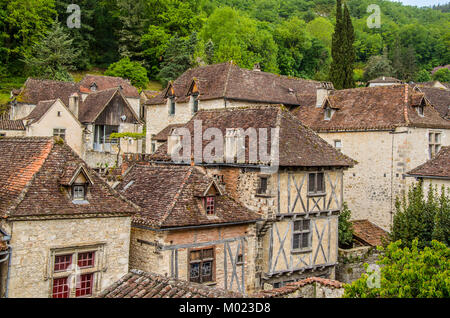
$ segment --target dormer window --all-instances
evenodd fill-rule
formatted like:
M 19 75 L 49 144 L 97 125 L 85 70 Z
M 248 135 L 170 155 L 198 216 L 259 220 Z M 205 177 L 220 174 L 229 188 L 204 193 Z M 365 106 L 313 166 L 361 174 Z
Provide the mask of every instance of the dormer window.
M 85 194 L 85 185 L 76 184 L 72 186 L 72 194 L 73 200 L 84 200 L 86 199 Z
M 421 105 L 417 107 L 417 112 L 419 116 L 424 117 L 424 107 L 425 106 Z
M 97 85 L 94 83 L 93 82 L 90 86 L 90 90 L 94 92 L 95 91 L 97 91 Z
M 169 115 L 175 115 L 175 99 L 176 98 L 173 97 L 169 98 Z
M 197 94 L 193 94 L 192 97 L 192 112 L 194 115 L 197 111 L 198 113 L 198 103 L 199 105 L 198 96 L 198 92 Z
M 206 215 L 214 215 L 215 205 L 214 206 L 215 201 L 215 197 L 213 196 L 208 196 L 204 198 L 204 206 L 205 204 Z
M 333 110 L 331 108 L 327 107 L 326 109 L 325 107 L 324 120 L 331 120 L 331 118 L 333 114 Z

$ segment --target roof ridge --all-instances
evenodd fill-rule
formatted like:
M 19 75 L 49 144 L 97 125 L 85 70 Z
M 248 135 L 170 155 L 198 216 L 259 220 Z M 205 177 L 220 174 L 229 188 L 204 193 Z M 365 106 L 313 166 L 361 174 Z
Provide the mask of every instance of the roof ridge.
M 232 61 L 228 62 L 229 64 L 229 66 L 225 80 L 225 83 L 223 93 L 223 97 L 227 96 L 226 95 L 227 90 L 228 86 L 229 76 L 230 78 L 231 69 L 233 65 Z
M 162 225 L 166 220 L 171 213 L 175 206 L 177 202 L 179 197 L 184 189 L 186 185 L 188 180 L 192 174 L 193 169 L 192 168 L 194 167 L 190 167 L 186 173 L 185 177 L 183 179 L 179 188 L 172 201 L 167 210 L 161 219 L 158 223 L 159 226 L 163 226 Z

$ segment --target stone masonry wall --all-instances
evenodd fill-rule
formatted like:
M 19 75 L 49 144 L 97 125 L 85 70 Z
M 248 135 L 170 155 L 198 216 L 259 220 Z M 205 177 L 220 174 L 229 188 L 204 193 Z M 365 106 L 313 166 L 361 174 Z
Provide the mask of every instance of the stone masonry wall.
M 375 247 L 367 246 L 358 247 L 351 249 L 345 250 L 340 248 L 339 251 L 338 264 L 336 268 L 336 279 L 344 283 L 350 283 L 360 278 L 362 274 L 366 272 L 364 265 L 366 262 L 369 266 L 371 265 L 375 265 L 381 255 L 380 251 L 377 251 Z

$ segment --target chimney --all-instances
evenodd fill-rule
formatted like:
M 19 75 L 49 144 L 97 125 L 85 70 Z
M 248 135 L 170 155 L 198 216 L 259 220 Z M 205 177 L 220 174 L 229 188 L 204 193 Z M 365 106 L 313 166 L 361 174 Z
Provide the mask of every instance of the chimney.
M 255 63 L 254 66 L 253 71 L 259 71 L 260 72 L 261 71 L 260 66 L 260 64 L 259 63 Z
M 73 93 L 69 98 L 69 110 L 73 113 L 76 118 L 78 118 L 79 114 L 79 97 L 77 93 Z
M 316 107 L 322 107 L 326 97 L 332 92 L 334 88 L 330 82 L 321 82 L 319 86 L 316 89 Z

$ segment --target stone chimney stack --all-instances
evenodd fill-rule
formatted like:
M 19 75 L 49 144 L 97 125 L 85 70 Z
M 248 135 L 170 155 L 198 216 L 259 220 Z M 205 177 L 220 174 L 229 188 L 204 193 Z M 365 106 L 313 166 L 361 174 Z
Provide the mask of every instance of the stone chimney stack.
M 79 97 L 77 93 L 73 93 L 69 98 L 69 110 L 73 113 L 76 118 L 78 118 L 79 114 Z
M 330 82 L 321 82 L 319 86 L 316 88 L 316 107 L 322 107 L 323 103 L 324 102 L 326 97 L 334 90 L 333 84 Z

